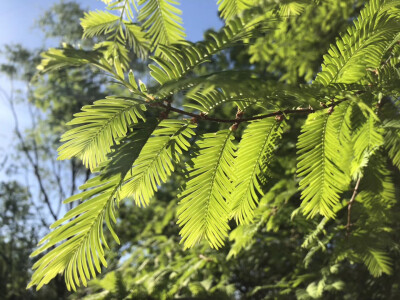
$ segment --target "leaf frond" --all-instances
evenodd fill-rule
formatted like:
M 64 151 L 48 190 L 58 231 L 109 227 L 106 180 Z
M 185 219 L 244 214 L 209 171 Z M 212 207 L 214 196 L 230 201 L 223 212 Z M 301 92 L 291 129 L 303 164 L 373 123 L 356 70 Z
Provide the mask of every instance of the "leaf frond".
M 142 112 L 147 109 L 143 104 L 143 100 L 129 100 L 114 98 L 99 100 L 92 105 L 84 106 L 81 112 L 74 114 L 75 118 L 67 124 L 79 126 L 71 129 L 64 134 L 61 139 L 64 144 L 58 148 L 59 155 L 58 159 L 66 159 L 74 157 L 78 157 L 82 160 L 84 165 L 88 167 L 92 170 L 97 167 L 100 163 L 106 160 L 106 156 L 111 150 L 117 139 L 126 135 L 131 124 L 137 123 L 141 120 L 145 120 Z
M 218 0 L 217 4 L 222 18 L 226 20 L 229 20 L 239 15 L 243 11 L 251 6 L 251 1 L 247 0 Z
M 298 186 L 302 191 L 301 197 L 302 201 L 301 206 L 304 214 L 312 217 L 319 213 L 328 218 L 332 218 L 335 214 L 334 207 L 338 204 L 340 199 L 339 195 L 349 185 L 349 179 L 343 167 L 343 158 L 341 153 L 343 150 L 340 146 L 340 135 L 339 130 L 344 129 L 343 124 L 346 115 L 345 111 L 349 108 L 345 103 L 341 103 L 334 108 L 333 112 L 323 110 L 309 115 L 302 129 L 297 143 L 298 153 L 297 175 L 302 178 Z
M 116 221 L 116 209 L 121 199 L 119 191 L 123 180 L 156 126 L 158 122 L 149 122 L 146 127 L 136 126 L 131 134 L 121 140 L 118 149 L 107 164 L 101 168 L 101 174 L 89 180 L 79 188 L 87 190 L 71 197 L 63 202 L 84 201 L 51 226 L 54 229 L 39 242 L 39 248 L 30 255 L 35 256 L 57 246 L 46 254 L 35 263 L 33 267 L 35 271 L 28 287 L 35 285 L 39 289 L 60 273 L 64 273 L 68 289 L 75 290 L 82 283 L 85 287 L 88 279 L 96 277 L 96 272 L 101 273 L 101 264 L 107 268 L 107 263 L 104 257 L 104 247 L 109 248 L 103 233 L 104 222 L 118 244 L 119 240 L 113 229 L 113 225 Z
M 160 45 L 169 45 L 177 42 L 181 40 L 185 37 L 184 29 L 182 26 L 182 20 L 179 16 L 182 12 L 176 7 L 180 4 L 178 0 L 139 0 L 138 2 L 140 6 L 139 17 L 139 21 L 143 23 L 142 27 L 146 30 L 146 34 L 150 41 L 153 48 L 154 47 Z
M 378 277 L 382 275 L 383 273 L 388 274 L 392 274 L 392 265 L 391 260 L 387 253 L 381 250 L 370 248 L 365 252 L 363 259 L 364 262 L 370 272 L 373 276 Z
M 131 170 L 124 179 L 124 184 L 121 190 L 121 198 L 132 197 L 138 206 L 144 206 L 148 205 L 149 201 L 162 183 L 165 183 L 174 171 L 174 165 L 180 161 L 179 155 L 190 148 L 190 144 L 188 140 L 192 138 L 195 134 L 193 130 L 196 126 L 187 121 L 166 119 L 161 122 L 141 151 Z
M 234 156 L 235 156 L 235 147 L 232 141 L 234 138 L 231 131 L 227 130 L 221 130 L 221 131 L 204 135 L 202 140 L 198 141 L 199 153 L 193 160 L 193 168 L 191 168 L 189 174 L 190 178 L 183 191 L 179 196 L 180 200 L 178 208 L 178 223 L 182 228 L 180 232 L 185 248 L 191 248 L 201 240 L 205 239 L 209 242 L 210 246 L 218 249 L 224 245 L 224 240 L 228 234 L 229 227 L 228 223 L 229 215 L 229 208 L 228 203 L 231 197 Z
M 327 55 L 324 56 L 324 61 L 322 66 L 322 70 L 314 81 L 327 85 L 334 83 L 351 83 L 356 82 L 362 78 L 366 73 L 368 68 L 375 69 L 379 67 L 383 56 L 389 45 L 398 33 L 397 29 L 400 25 L 398 15 L 388 13 L 391 7 L 400 5 L 400 2 L 396 0 L 371 0 L 360 13 L 359 18 L 354 21 L 354 26 L 348 28 L 347 32 L 338 39 L 336 44 L 331 45 Z
M 246 15 L 231 20 L 219 33 L 209 33 L 206 37 L 205 41 L 196 43 L 195 44 L 187 42 L 183 45 L 169 46 L 170 47 L 160 46 L 160 51 L 163 56 L 156 56 L 151 58 L 160 66 L 150 65 L 151 73 L 152 77 L 161 85 L 165 85 L 168 83 L 175 82 L 186 75 L 197 66 L 210 60 L 211 56 L 226 48 L 230 47 L 244 40 L 264 33 L 272 28 L 272 24 L 276 19 L 258 21 L 254 19 L 254 15 Z
M 235 187 L 231 204 L 232 216 L 238 224 L 248 224 L 252 222 L 259 198 L 259 195 L 264 195 L 259 181 L 261 170 L 266 168 L 271 160 L 276 145 L 282 134 L 285 121 L 279 122 L 271 118 L 251 122 L 244 131 L 242 138 L 238 147 L 237 156 L 235 160 L 235 175 L 236 173 Z
M 363 121 L 356 130 L 353 138 L 354 147 L 353 145 L 354 157 L 351 166 L 351 173 L 354 178 L 359 178 L 362 174 L 362 170 L 368 163 L 369 159 L 384 142 L 384 139 L 382 135 L 382 130 L 376 125 L 378 125 L 374 117 L 370 113 Z
M 119 24 L 120 16 L 115 15 L 107 11 L 101 11 L 92 11 L 85 13 L 84 18 L 81 19 L 81 26 L 83 27 L 84 33 L 83 38 L 91 38 L 99 35 L 106 34 L 115 29 Z

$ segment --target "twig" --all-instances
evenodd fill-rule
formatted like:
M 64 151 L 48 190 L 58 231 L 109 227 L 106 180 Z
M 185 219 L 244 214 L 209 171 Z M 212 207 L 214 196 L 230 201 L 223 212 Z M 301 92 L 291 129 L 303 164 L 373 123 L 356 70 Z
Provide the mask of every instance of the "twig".
M 236 119 L 224 119 L 209 117 L 204 114 L 198 114 L 185 111 L 171 106 L 169 110 L 180 114 L 190 116 L 199 120 L 205 120 L 213 122 L 226 123 L 238 123 L 256 120 L 287 114 L 306 114 L 315 112 L 315 109 L 301 109 L 277 111 L 272 113 L 257 116 L 249 118 Z M 161 103 L 157 103 L 156 106 L 167 108 L 166 104 Z
M 242 119 L 244 113 L 238 106 L 238 109 L 236 115 L 236 120 L 237 120 L 230 128 L 231 131 L 236 131 L 238 128 L 240 124 L 240 119 Z
M 29 170 L 25 169 L 25 180 L 27 184 L 28 192 L 29 190 L 28 196 L 29 194 L 29 200 L 30 202 L 37 212 L 37 216 L 38 216 L 41 222 L 44 227 L 45 228 L 49 228 L 49 224 L 47 224 L 47 222 L 43 217 L 41 213 L 41 212 L 40 208 L 36 205 L 32 198 L 32 194 L 30 190 L 29 177 L 27 173 L 28 171 Z
M 290 114 L 306 114 L 313 113 L 318 110 L 316 110 L 310 107 L 308 108 L 289 109 L 277 111 L 270 113 L 248 118 L 223 119 L 210 117 L 203 113 L 199 114 L 193 113 L 171 106 L 170 102 L 167 104 L 160 102 L 152 103 L 151 106 L 156 106 L 164 108 L 169 111 L 167 112 L 172 111 L 182 115 L 190 116 L 196 120 L 205 120 L 213 122 L 226 123 L 233 123 L 240 124 L 241 122 L 245 122 L 257 120 L 266 118 L 271 117 L 282 116 Z M 330 108 L 335 106 L 342 102 L 346 101 L 344 100 L 333 102 L 325 107 Z
M 354 189 L 353 194 L 349 202 L 348 203 L 348 214 L 346 227 L 347 231 L 347 237 L 348 237 L 350 233 L 350 229 L 352 225 L 351 222 L 351 212 L 352 204 L 354 203 L 356 195 L 357 195 L 358 190 L 361 179 L 361 177 L 359 177 L 357 181 Z

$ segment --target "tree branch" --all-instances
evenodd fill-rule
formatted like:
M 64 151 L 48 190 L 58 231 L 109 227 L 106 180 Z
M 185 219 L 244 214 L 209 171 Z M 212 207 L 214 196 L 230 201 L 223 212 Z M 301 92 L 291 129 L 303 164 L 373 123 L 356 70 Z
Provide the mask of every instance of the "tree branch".
M 226 123 L 238 123 L 256 120 L 282 115 L 289 114 L 306 114 L 315 112 L 315 109 L 301 109 L 289 110 L 278 111 L 267 114 L 257 116 L 249 118 L 235 119 L 224 119 L 209 117 L 204 114 L 198 114 L 185 111 L 171 106 L 169 110 L 177 113 L 183 115 L 190 116 L 199 120 L 205 120 L 213 122 Z M 158 102 L 156 106 L 167 108 L 167 105 Z
M 50 213 L 56 222 L 58 218 L 54 211 L 50 202 L 50 199 L 46 191 L 40 172 L 39 167 L 37 163 L 29 152 L 29 149 L 26 144 L 21 132 L 19 128 L 18 118 L 14 104 L 13 99 L 13 84 L 11 88 L 11 93 L 9 96 L 1 89 L 6 97 L 5 97 L 8 102 L 15 122 L 14 129 L 17 137 L 21 144 L 23 152 L 27 159 L 33 168 L 34 174 L 38 182 L 40 192 L 42 193 L 45 202 L 48 208 Z M 12 85 L 12 78 L 10 78 L 11 83 Z
M 287 109 L 274 112 L 253 117 L 249 118 L 231 119 L 223 119 L 210 117 L 203 113 L 199 114 L 193 113 L 174 107 L 170 106 L 170 104 L 161 103 L 160 101 L 156 103 L 152 103 L 152 106 L 156 106 L 164 108 L 182 115 L 190 116 L 198 120 L 205 120 L 213 122 L 226 123 L 238 123 L 252 121 L 266 118 L 270 117 L 283 116 L 289 114 L 306 114 L 313 113 L 318 110 L 311 108 Z M 337 101 L 325 106 L 327 108 L 332 107 L 346 100 Z

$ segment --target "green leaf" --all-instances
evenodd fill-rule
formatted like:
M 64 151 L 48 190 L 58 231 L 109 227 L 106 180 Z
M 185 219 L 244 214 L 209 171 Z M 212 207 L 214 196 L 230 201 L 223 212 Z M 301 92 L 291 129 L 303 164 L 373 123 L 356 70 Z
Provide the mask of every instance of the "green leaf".
M 324 56 L 324 61 L 322 66 L 322 70 L 317 76 L 315 82 L 321 83 L 325 86 L 334 83 L 351 83 L 356 82 L 366 75 L 368 68 L 373 69 L 378 68 L 388 46 L 397 35 L 400 24 L 397 17 L 386 12 L 392 7 L 400 4 L 400 1 L 394 0 L 390 1 L 382 0 L 371 0 L 361 12 L 359 18 L 354 21 L 354 26 L 347 29 L 347 33 L 343 35 L 337 40 L 336 45 L 332 44 L 327 55 Z
M 210 33 L 206 35 L 205 41 L 199 42 L 194 44 L 187 42 L 179 47 L 163 46 L 159 48 L 161 54 L 151 58 L 160 66 L 150 65 L 151 73 L 152 77 L 167 89 L 169 84 L 173 84 L 178 80 L 182 78 L 197 66 L 205 62 L 210 61 L 211 57 L 222 50 L 233 46 L 247 39 L 258 36 L 272 29 L 275 25 L 276 19 L 272 18 L 267 20 L 254 20 L 254 16 L 250 14 L 246 14 L 241 17 L 236 18 L 228 22 L 224 28 L 217 33 Z M 168 95 L 170 91 L 158 90 L 156 95 L 162 97 Z
M 130 62 L 129 54 L 129 50 L 125 46 L 125 42 L 120 36 L 116 41 L 110 40 L 112 41 L 104 41 L 97 43 L 94 47 L 94 49 L 101 49 L 104 59 L 103 58 L 103 64 L 108 63 L 106 64 L 112 65 L 116 63 L 114 62 L 118 59 L 120 63 L 119 64 L 123 70 L 127 70 Z M 117 78 L 120 82 L 123 77 Z M 112 67 L 109 72 L 113 74 Z
M 253 1 L 247 0 L 218 0 L 217 5 L 219 5 L 218 8 L 221 14 L 221 17 L 226 20 L 229 20 L 233 18 L 238 16 L 243 10 L 247 9 L 251 6 L 252 2 Z
M 292 1 L 288 3 L 284 3 L 280 4 L 279 15 L 283 17 L 289 17 L 299 15 L 302 13 L 306 5 L 310 1 Z
M 273 215 L 275 215 L 277 207 L 281 207 L 282 203 L 286 203 L 297 191 L 297 187 L 294 181 L 285 179 L 282 179 L 275 184 L 261 199 L 259 205 L 254 213 L 254 223 L 245 225 L 240 225 L 231 231 L 229 238 L 232 243 L 228 254 L 226 258 L 229 260 L 236 257 L 244 249 L 251 246 L 256 240 L 256 234 L 266 229 L 265 231 L 278 230 L 269 225 L 273 224 Z
M 183 20 L 179 16 L 181 12 L 175 5 L 179 5 L 179 1 L 175 0 L 139 0 L 140 9 L 139 14 L 139 21 L 143 23 L 143 27 L 147 32 L 147 36 L 150 40 L 153 48 L 159 45 L 169 45 L 177 42 L 181 40 L 185 37 L 184 29 L 181 25 Z
M 198 92 L 188 96 L 192 103 L 185 104 L 184 106 L 198 110 L 207 113 L 214 109 L 218 106 L 228 103 L 234 103 L 242 110 L 251 105 L 260 104 L 264 99 L 260 96 L 256 95 L 253 90 L 249 90 L 247 85 L 247 88 L 243 87 L 240 92 L 236 91 L 233 87 L 227 87 L 228 91 L 224 89 L 220 88 L 212 89 Z M 265 88 L 262 93 L 264 97 L 269 97 L 265 95 Z
M 359 126 L 356 131 L 354 138 L 353 145 L 354 157 L 351 166 L 351 173 L 354 178 L 359 178 L 362 174 L 362 170 L 368 163 L 369 159 L 376 151 L 379 147 L 383 145 L 384 140 L 382 134 L 382 130 L 378 126 L 378 124 L 375 119 L 374 115 L 369 114 Z
M 388 274 L 392 274 L 392 269 L 391 265 L 392 265 L 390 257 L 388 257 L 387 253 L 381 250 L 373 249 L 374 248 L 369 248 L 365 253 L 363 259 L 364 262 L 370 272 L 373 276 L 378 277 L 382 275 L 383 273 Z
M 131 69 L 128 73 L 128 77 L 129 81 L 130 84 L 133 88 L 138 89 L 138 86 L 134 76 L 134 74 L 132 70 Z
M 66 143 L 58 148 L 59 155 L 58 159 L 62 160 L 77 157 L 82 159 L 83 163 L 92 170 L 105 160 L 107 155 L 111 150 L 117 139 L 126 135 L 130 124 L 138 123 L 140 119 L 144 120 L 142 113 L 145 108 L 140 100 L 127 100 L 115 98 L 106 98 L 108 99 L 96 101 L 93 105 L 84 106 L 81 112 L 74 115 L 76 117 L 67 125 L 79 125 L 79 126 L 69 130 L 62 136 L 61 141 Z
M 384 144 L 389 156 L 391 159 L 394 165 L 400 170 L 400 130 L 393 128 L 389 128 L 385 130 L 384 140 Z
M 114 59 L 114 65 L 117 75 L 122 79 L 124 79 L 124 72 L 123 72 L 121 63 L 118 56 L 117 55 Z
M 91 277 L 96 278 L 96 271 L 101 272 L 100 261 L 103 266 L 108 267 L 104 255 L 104 247 L 108 248 L 103 232 L 104 222 L 114 238 L 119 243 L 118 239 L 112 227 L 116 220 L 115 210 L 121 200 L 119 190 L 123 180 L 132 167 L 142 148 L 146 143 L 157 123 L 148 121 L 146 126 L 135 126 L 132 133 L 125 138 L 121 140 L 117 150 L 110 159 L 101 169 L 101 174 L 91 179 L 81 187 L 85 191 L 64 201 L 66 203 L 79 200 L 83 202 L 68 212 L 65 216 L 52 225 L 53 230 L 39 242 L 39 248 L 30 256 L 36 256 L 55 246 L 56 247 L 39 259 L 32 268 L 35 270 L 28 288 L 34 285 L 39 289 L 60 273 L 64 273 L 68 289 L 74 289 L 82 283 L 85 287 L 87 282 Z
M 231 204 L 232 215 L 239 224 L 248 224 L 252 222 L 255 210 L 257 206 L 259 197 L 263 192 L 260 183 L 260 179 L 261 171 L 265 171 L 271 159 L 276 146 L 277 141 L 280 139 L 285 122 L 279 122 L 272 118 L 267 118 L 260 120 L 251 122 L 244 131 L 243 136 L 238 148 L 237 156 L 235 160 L 235 173 L 236 177 L 235 184 L 235 188 L 233 192 L 233 198 Z
M 178 208 L 178 223 L 182 228 L 180 232 L 185 248 L 189 248 L 193 246 L 203 239 L 207 240 L 211 247 L 218 249 L 224 245 L 224 240 L 228 233 L 229 227 L 228 223 L 229 215 L 229 209 L 228 202 L 230 201 L 232 188 L 233 164 L 235 152 L 235 147 L 232 141 L 234 139 L 230 130 L 222 130 L 214 134 L 210 133 L 204 135 L 202 140 L 198 141 L 199 153 L 193 160 L 193 168 L 191 168 L 189 174 L 190 178 L 183 191 L 179 196 L 180 200 Z
M 115 29 L 119 24 L 120 17 L 106 11 L 92 11 L 84 14 L 84 18 L 81 19 L 81 25 L 84 31 L 83 37 L 86 38 L 92 38 L 92 37 L 108 33 Z
M 343 102 L 336 107 L 330 114 L 326 109 L 309 115 L 305 123 L 302 128 L 297 145 L 298 162 L 297 167 L 297 173 L 299 177 L 303 177 L 299 183 L 299 187 L 302 191 L 301 197 L 302 201 L 301 206 L 304 214 L 308 214 L 309 217 L 313 217 L 319 213 L 328 218 L 335 217 L 334 208 L 339 202 L 340 198 L 339 194 L 347 188 L 349 181 L 346 170 L 343 170 L 343 161 L 338 133 L 341 128 L 345 114 L 343 112 L 344 106 Z
M 131 49 L 141 58 L 146 58 L 150 50 L 150 43 L 146 36 L 145 32 L 143 32 L 141 27 L 135 24 L 125 22 L 124 25 L 125 23 L 126 33 L 125 31 L 127 41 Z
M 41 64 L 37 66 L 37 69 L 43 73 L 51 71 L 58 70 L 65 67 L 77 67 L 89 64 L 94 64 L 99 66 L 99 62 L 103 56 L 102 49 L 97 50 L 87 51 L 79 49 L 75 49 L 68 45 L 64 45 L 64 48 L 60 49 L 51 48 L 47 51 L 41 54 L 42 58 Z
M 158 127 L 153 133 L 151 137 L 143 148 L 132 169 L 126 176 L 124 180 L 124 185 L 121 190 L 121 194 L 122 198 L 129 197 L 133 197 L 137 206 L 144 206 L 148 205 L 149 201 L 162 183 L 165 183 L 174 171 L 174 165 L 180 161 L 179 155 L 191 148 L 188 139 L 192 138 L 195 134 L 193 130 L 196 126 L 187 121 L 177 120 L 163 120 Z
M 382 216 L 384 216 L 377 211 L 384 209 L 391 209 L 396 202 L 396 190 L 390 170 L 387 167 L 387 157 L 383 155 L 383 151 L 376 151 L 371 157 L 369 164 L 363 171 L 363 175 L 359 189 L 360 191 L 357 195 L 356 200 L 363 203 L 363 206 L 371 209 L 374 213 L 378 213 L 378 221 L 383 226 L 385 226 L 385 222 Z

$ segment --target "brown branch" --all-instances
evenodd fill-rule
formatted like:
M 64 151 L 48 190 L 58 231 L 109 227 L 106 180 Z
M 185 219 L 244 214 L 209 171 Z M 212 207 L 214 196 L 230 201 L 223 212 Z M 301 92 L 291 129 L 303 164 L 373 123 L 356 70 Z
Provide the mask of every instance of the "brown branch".
M 347 237 L 349 236 L 351 227 L 352 226 L 351 221 L 351 209 L 353 204 L 355 200 L 356 194 L 357 196 L 359 186 L 361 179 L 361 177 L 359 177 L 357 181 L 354 189 L 353 194 L 349 202 L 348 203 L 348 212 L 346 228 L 347 230 Z
M 53 174 L 56 180 L 57 186 L 58 186 L 59 196 L 59 202 L 56 211 L 56 215 L 58 216 L 60 212 L 62 202 L 65 197 L 65 195 L 63 187 L 61 181 L 61 172 L 58 164 L 57 167 L 53 159 L 51 159 L 50 162 L 52 169 Z M 47 149 L 50 153 L 50 149 L 48 147 Z
M 49 224 L 47 224 L 47 222 L 43 217 L 40 209 L 35 203 L 32 198 L 32 194 L 30 190 L 30 186 L 28 172 L 27 174 L 28 170 L 26 168 L 25 170 L 25 180 L 28 190 L 29 200 L 32 206 L 34 207 L 41 222 L 44 227 L 45 228 L 49 228 Z
M 249 118 L 233 119 L 224 119 L 209 117 L 204 114 L 198 114 L 185 111 L 171 106 L 169 107 L 162 103 L 158 103 L 153 105 L 161 107 L 168 109 L 179 114 L 193 117 L 197 120 L 205 120 L 213 122 L 226 123 L 238 123 L 251 121 L 256 120 L 288 114 L 306 114 L 315 112 L 315 110 L 310 108 L 304 109 L 289 109 L 281 111 L 278 111 L 267 114 L 257 116 Z M 334 104 L 330 105 L 331 106 Z

